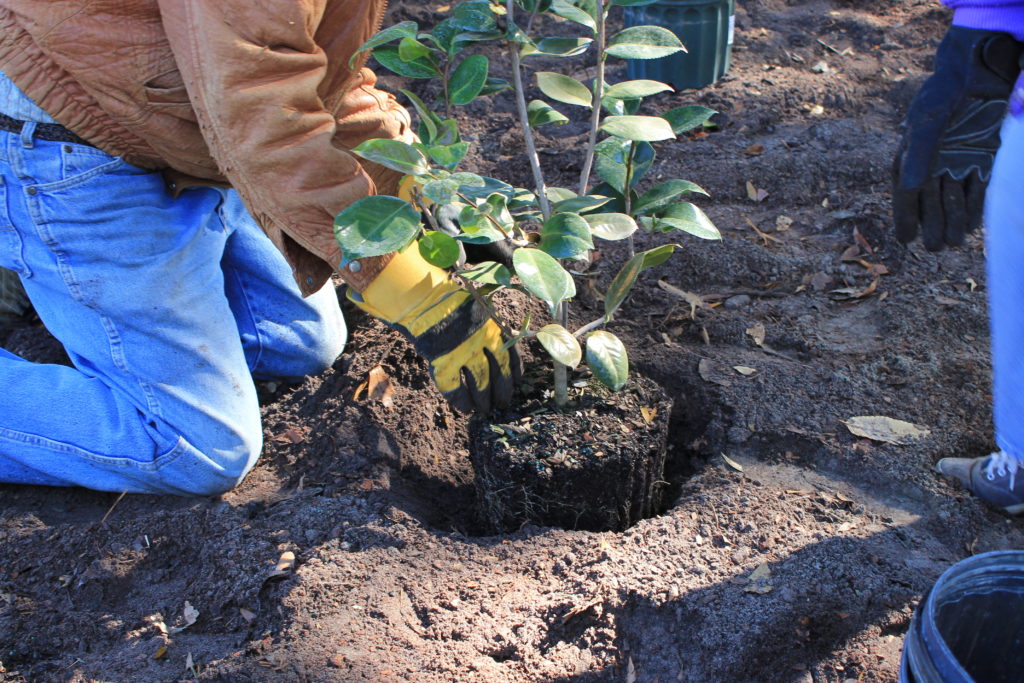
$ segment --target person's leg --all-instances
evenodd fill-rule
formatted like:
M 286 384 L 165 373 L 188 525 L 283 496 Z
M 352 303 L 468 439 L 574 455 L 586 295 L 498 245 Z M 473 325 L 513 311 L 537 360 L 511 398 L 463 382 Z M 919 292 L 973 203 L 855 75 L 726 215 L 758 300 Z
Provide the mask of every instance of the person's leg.
M 239 333 L 251 373 L 257 379 L 295 381 L 305 376 L 317 374 L 329 368 L 340 354 L 346 340 L 346 328 L 334 286 L 329 282 L 318 292 L 303 299 L 287 262 L 248 214 L 236 192 L 228 190 L 219 210 L 222 221 L 232 229 L 222 262 L 228 299 L 238 325 Z
M 219 213 L 224 191 L 205 188 L 189 190 L 176 200 L 166 194 L 159 174 L 145 172 L 87 147 L 32 139 L 30 124 L 20 135 L 0 133 L 0 265 L 17 271 L 44 324 L 64 345 L 75 367 L 34 364 L 6 352 L 0 353 L 0 374 L 5 384 L 0 396 L 0 482 L 74 485 L 111 491 L 217 494 L 235 485 L 254 463 L 263 445 L 258 405 L 232 310 L 227 300 L 220 260 L 231 233 Z
M 955 477 L 980 497 L 1014 514 L 1024 513 L 1024 203 L 1020 200 L 1024 187 L 1024 118 L 1009 116 L 1002 129 L 1002 140 L 986 195 L 985 221 L 986 233 L 987 280 L 992 347 L 993 385 L 993 408 L 996 442 L 1000 450 L 988 456 L 977 458 L 944 458 L 937 463 L 940 471 Z
M 1024 466 L 1024 304 L 1024 201 L 1020 198 L 1024 192 L 1024 118 L 1009 117 L 1002 131 L 1002 142 L 989 188 L 986 209 L 988 276 L 992 340 L 994 419 L 997 445 L 1020 465 Z

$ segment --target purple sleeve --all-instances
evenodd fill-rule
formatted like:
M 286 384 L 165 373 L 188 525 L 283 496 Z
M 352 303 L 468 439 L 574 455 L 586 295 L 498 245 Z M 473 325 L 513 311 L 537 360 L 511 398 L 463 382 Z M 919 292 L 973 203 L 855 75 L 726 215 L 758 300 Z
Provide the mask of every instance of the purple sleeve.
M 1024 0 L 943 0 L 944 4 L 954 10 L 953 25 L 969 28 L 978 28 L 1009 33 L 1019 40 L 1024 41 Z

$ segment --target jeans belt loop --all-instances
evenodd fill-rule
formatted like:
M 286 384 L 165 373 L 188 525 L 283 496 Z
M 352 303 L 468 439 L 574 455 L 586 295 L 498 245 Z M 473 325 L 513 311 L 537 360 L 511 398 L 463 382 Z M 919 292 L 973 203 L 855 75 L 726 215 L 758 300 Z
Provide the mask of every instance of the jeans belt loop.
M 33 138 L 37 123 L 29 121 L 24 123 L 20 132 L 21 141 L 23 148 L 30 149 L 34 147 Z

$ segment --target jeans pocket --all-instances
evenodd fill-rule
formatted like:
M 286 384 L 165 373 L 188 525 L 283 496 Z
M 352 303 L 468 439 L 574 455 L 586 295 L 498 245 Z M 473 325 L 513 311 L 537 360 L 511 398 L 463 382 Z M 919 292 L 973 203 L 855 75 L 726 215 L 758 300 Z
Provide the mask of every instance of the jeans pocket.
M 23 243 L 21 237 L 15 229 L 11 220 L 8 207 L 8 188 L 4 178 L 0 175 L 0 266 L 13 271 L 24 277 L 31 277 L 31 272 L 24 260 L 23 249 Z

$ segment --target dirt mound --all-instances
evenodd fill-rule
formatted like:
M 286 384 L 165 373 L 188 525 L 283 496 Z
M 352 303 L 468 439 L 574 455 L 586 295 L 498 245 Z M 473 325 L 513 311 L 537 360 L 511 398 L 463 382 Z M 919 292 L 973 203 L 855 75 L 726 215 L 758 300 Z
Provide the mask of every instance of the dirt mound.
M 348 309 L 352 341 L 333 370 L 293 387 L 263 386 L 266 453 L 243 486 L 217 500 L 191 500 L 0 485 L 0 681 L 152 680 L 525 681 L 895 681 L 901 641 L 916 602 L 943 569 L 971 553 L 1023 545 L 1021 529 L 934 474 L 931 464 L 943 454 L 981 455 L 991 446 L 990 374 L 982 245 L 975 237 L 965 248 L 934 254 L 896 244 L 890 235 L 888 172 L 901 115 L 924 75 L 949 16 L 935 4 L 906 0 L 746 0 L 737 9 L 733 65 L 727 77 L 705 90 L 653 98 L 656 111 L 696 102 L 719 110 L 716 131 L 657 146 L 655 174 L 692 179 L 712 194 L 702 205 L 726 236 L 722 244 L 687 240 L 682 253 L 644 277 L 612 328 L 634 350 L 633 365 L 667 389 L 674 401 L 670 430 L 671 510 L 617 535 L 527 527 L 513 534 L 480 538 L 468 526 L 473 497 L 465 418 L 452 412 L 432 387 L 425 367 L 404 339 L 367 317 Z M 465 112 L 475 170 L 529 183 L 506 98 L 499 95 Z M 857 438 L 843 422 L 861 415 L 883 415 L 925 426 L 930 435 L 905 447 Z M 5 346 L 32 359 L 61 362 L 60 350 L 39 328 L 17 332 Z M 583 128 L 572 123 L 550 134 L 566 181 L 574 176 Z M 394 2 L 389 19 L 430 23 L 441 3 Z M 393 386 L 390 405 L 368 398 L 358 388 L 378 365 Z M 693 310 L 671 288 L 699 294 L 705 304 Z M 430 87 L 385 76 L 387 87 Z M 615 244 L 602 255 L 608 264 L 624 258 Z M 584 301 L 575 308 L 581 323 L 594 317 Z

